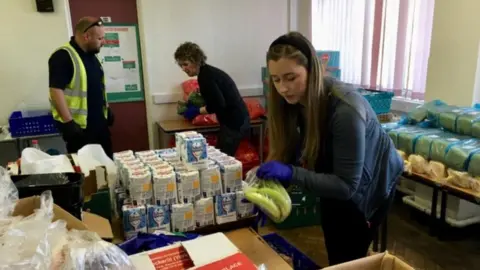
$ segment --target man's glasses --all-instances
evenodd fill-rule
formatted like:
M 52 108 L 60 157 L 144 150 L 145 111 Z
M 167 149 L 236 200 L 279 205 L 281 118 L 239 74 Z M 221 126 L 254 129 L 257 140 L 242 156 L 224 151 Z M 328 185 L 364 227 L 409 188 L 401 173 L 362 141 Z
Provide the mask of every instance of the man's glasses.
M 95 26 L 103 26 L 103 21 L 100 19 L 99 19 L 93 23 L 86 28 L 85 27 L 84 33 L 85 33 L 90 29 Z

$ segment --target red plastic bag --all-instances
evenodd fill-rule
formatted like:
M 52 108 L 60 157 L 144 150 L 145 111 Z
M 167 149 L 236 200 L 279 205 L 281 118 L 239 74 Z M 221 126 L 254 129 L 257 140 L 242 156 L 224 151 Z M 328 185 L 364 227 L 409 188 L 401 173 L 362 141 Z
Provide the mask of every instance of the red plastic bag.
M 182 84 L 183 94 L 184 92 L 183 97 L 184 101 L 188 101 L 188 98 L 191 93 L 194 92 L 198 91 L 199 89 L 198 81 L 195 79 L 190 79 L 188 80 L 183 82 Z
M 192 122 L 193 125 L 201 126 L 218 125 L 218 121 L 216 115 L 214 114 L 208 114 L 204 115 L 199 115 L 194 118 Z
M 217 142 L 217 135 L 215 134 L 204 134 L 204 136 L 206 140 L 208 145 L 215 146 L 216 146 Z
M 254 120 L 265 115 L 265 110 L 261 104 L 260 103 L 258 99 L 254 98 L 245 98 L 244 101 L 247 107 L 249 113 L 250 119 Z
M 247 172 L 253 168 L 260 165 L 260 158 L 257 150 L 253 145 L 248 139 L 243 139 L 245 140 L 242 140 L 236 152 L 235 157 L 238 160 L 242 163 L 243 169 L 243 176 L 245 177 Z

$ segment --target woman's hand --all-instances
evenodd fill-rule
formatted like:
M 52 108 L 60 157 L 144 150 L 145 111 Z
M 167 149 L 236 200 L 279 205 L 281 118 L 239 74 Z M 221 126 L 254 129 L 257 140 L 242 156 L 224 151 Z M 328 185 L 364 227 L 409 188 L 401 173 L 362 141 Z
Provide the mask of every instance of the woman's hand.
M 275 179 L 282 183 L 286 187 L 290 185 L 293 175 L 293 169 L 291 165 L 288 165 L 278 161 L 270 161 L 260 165 L 260 166 L 256 173 L 257 177 L 263 179 Z

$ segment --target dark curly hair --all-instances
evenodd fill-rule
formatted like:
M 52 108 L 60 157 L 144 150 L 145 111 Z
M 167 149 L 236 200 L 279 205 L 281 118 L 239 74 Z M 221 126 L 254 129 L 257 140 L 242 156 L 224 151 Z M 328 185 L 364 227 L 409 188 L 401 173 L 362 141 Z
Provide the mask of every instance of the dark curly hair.
M 195 63 L 200 65 L 204 65 L 207 59 L 207 58 L 205 54 L 201 48 L 195 43 L 191 42 L 186 42 L 182 44 L 175 50 L 174 57 L 177 62 L 184 61 L 190 61 L 193 63 Z

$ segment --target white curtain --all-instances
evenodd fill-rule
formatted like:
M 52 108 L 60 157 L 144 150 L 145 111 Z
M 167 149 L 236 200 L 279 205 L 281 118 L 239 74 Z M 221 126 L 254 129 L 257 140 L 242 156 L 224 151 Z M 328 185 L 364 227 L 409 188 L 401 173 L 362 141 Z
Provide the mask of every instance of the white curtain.
M 319 50 L 340 50 L 340 67 L 342 71 L 342 81 L 374 89 L 392 91 L 407 98 L 422 99 L 425 90 L 426 76 L 432 28 L 434 0 L 312 0 L 312 37 L 315 48 Z

